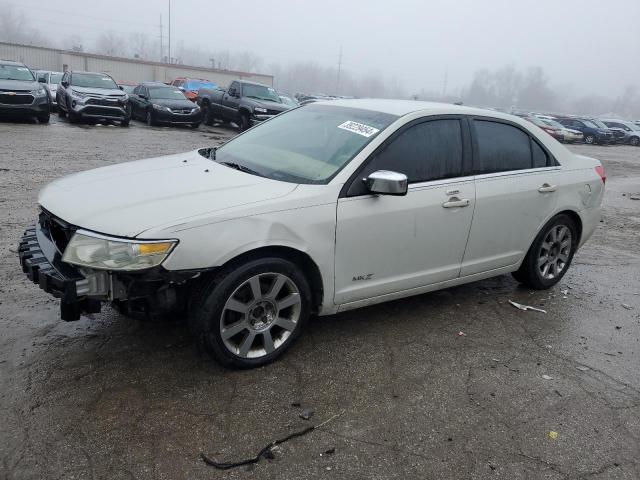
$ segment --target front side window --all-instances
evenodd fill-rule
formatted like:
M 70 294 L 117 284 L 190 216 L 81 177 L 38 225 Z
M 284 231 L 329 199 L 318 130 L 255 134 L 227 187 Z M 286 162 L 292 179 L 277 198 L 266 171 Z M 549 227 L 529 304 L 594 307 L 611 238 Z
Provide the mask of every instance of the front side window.
M 49 75 L 49 83 L 54 84 L 59 84 L 61 80 L 63 74 L 58 72 L 51 72 Z
M 215 161 L 252 174 L 286 182 L 308 184 L 326 184 L 368 144 L 382 131 L 398 118 L 394 115 L 366 110 L 327 105 L 317 105 L 311 104 L 279 115 L 251 129 L 230 141 L 215 151 Z M 213 157 L 206 149 L 201 151 L 202 156 Z
M 525 169 L 532 168 L 532 155 L 529 135 L 518 128 L 511 125 L 497 122 L 481 120 L 474 120 L 478 150 L 478 156 L 474 170 L 479 174 Z
M 0 80 L 32 81 L 35 81 L 35 77 L 29 68 L 22 66 L 18 65 L 6 64 L 0 64 Z
M 463 149 L 462 144 L 462 131 L 459 119 L 443 119 L 427 121 L 409 127 L 375 153 L 363 172 L 362 178 L 377 170 L 388 170 L 405 174 L 410 183 L 416 183 L 459 176 L 462 172 Z
M 114 80 L 109 75 L 95 74 L 74 73 L 71 78 L 71 84 L 72 86 L 88 88 L 107 89 L 118 89 L 118 87 Z

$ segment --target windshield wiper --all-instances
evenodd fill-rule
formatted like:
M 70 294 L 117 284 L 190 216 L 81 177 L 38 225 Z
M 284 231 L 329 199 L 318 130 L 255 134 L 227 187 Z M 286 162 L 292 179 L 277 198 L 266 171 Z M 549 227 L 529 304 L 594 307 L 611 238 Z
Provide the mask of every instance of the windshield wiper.
M 262 177 L 263 175 L 256 171 L 250 168 L 240 164 L 232 162 L 217 162 L 219 163 L 229 167 L 243 172 Z M 215 160 L 215 155 L 214 158 Z

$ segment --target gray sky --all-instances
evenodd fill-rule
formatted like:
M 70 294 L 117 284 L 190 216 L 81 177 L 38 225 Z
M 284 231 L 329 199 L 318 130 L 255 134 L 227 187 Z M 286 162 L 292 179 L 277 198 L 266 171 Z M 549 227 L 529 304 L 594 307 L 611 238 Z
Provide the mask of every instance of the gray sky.
M 325 0 L 318 2 L 291 0 L 249 0 L 220 2 L 215 0 L 172 0 L 172 42 L 183 40 L 186 45 L 198 45 L 214 50 L 251 51 L 263 58 L 266 72 L 269 64 L 308 60 L 327 65 L 337 65 L 340 44 L 343 48 L 343 68 L 352 72 L 377 72 L 396 77 L 410 90 L 442 90 L 446 69 L 449 90 L 468 85 L 474 72 L 483 67 L 494 69 L 509 64 L 519 67 L 542 66 L 550 77 L 552 86 L 570 88 L 572 93 L 601 93 L 608 96 L 617 95 L 626 84 L 640 86 L 640 0 Z M 67 36 L 77 32 L 89 47 L 101 33 L 108 30 L 123 34 L 139 31 L 158 37 L 161 12 L 166 25 L 168 0 L 112 0 L 104 1 L 68 0 L 53 3 L 34 0 L 8 0 L 4 2 L 28 14 L 33 26 L 45 30 L 49 36 Z

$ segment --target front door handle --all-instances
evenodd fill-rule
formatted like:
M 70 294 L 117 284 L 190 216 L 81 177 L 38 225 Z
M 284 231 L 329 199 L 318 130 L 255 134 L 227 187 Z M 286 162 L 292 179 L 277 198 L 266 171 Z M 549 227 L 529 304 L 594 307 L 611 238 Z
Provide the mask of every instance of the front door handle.
M 460 199 L 456 197 L 451 197 L 450 200 L 442 204 L 443 209 L 444 208 L 457 208 L 466 207 L 470 205 L 470 200 L 468 199 Z
M 556 186 L 554 185 L 549 185 L 548 183 L 544 183 L 539 189 L 538 187 L 538 192 L 543 193 L 551 193 L 556 191 Z

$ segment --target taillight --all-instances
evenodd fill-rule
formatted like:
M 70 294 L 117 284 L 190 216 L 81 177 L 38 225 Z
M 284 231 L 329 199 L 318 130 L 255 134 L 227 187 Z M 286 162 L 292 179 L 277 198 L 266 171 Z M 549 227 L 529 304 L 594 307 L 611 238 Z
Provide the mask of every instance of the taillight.
M 606 172 L 604 166 L 600 165 L 601 166 L 596 166 L 595 169 L 597 173 L 600 177 L 604 185 L 605 182 L 606 184 L 607 175 L 606 177 Z

